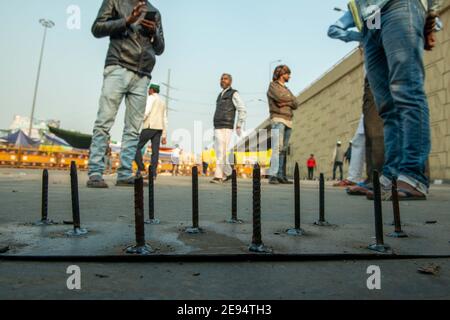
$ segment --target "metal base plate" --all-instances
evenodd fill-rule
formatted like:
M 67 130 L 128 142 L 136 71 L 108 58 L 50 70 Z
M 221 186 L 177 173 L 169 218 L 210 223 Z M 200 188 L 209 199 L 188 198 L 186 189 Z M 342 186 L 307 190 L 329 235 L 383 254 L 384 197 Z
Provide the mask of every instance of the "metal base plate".
M 127 248 L 125 252 L 128 254 L 141 255 L 149 255 L 155 252 L 152 248 L 151 246 L 147 245 L 143 246 L 134 246 Z
M 249 247 L 249 251 L 254 253 L 271 254 L 273 253 L 273 250 L 267 247 L 263 244 L 258 244 L 260 245 L 254 244 L 253 244 Z
M 232 219 L 225 221 L 229 224 L 243 224 L 244 222 L 243 220 L 237 219 Z
M 407 238 L 409 237 L 405 232 L 401 231 L 399 232 L 394 232 L 387 235 L 388 237 L 395 238 Z
M 190 227 L 185 230 L 185 233 L 192 234 L 200 234 L 204 232 L 201 228 L 198 228 Z
M 326 221 L 318 221 L 314 223 L 315 226 L 326 227 L 331 227 L 332 225 Z
M 34 226 L 45 226 L 54 225 L 58 224 L 56 223 L 52 220 L 47 219 L 45 220 L 40 220 L 35 223 L 34 222 Z
M 302 229 L 297 229 L 293 228 L 295 229 L 290 229 L 286 230 L 286 233 L 291 236 L 303 236 L 305 233 L 306 232 Z
M 66 233 L 67 236 L 72 237 L 78 237 L 83 236 L 87 234 L 88 234 L 88 230 L 83 228 L 78 228 L 71 230 L 67 232 Z
M 369 250 L 381 253 L 389 253 L 391 250 L 391 246 L 384 244 L 385 245 L 373 244 L 368 247 Z
M 150 225 L 160 225 L 161 223 L 162 222 L 158 219 L 149 219 L 145 221 L 145 224 Z

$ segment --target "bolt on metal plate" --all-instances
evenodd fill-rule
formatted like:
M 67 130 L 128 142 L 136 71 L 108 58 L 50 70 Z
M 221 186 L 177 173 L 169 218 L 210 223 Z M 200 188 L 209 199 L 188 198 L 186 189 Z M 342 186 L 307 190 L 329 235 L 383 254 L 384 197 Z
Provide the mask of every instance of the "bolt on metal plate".
M 145 246 L 132 246 L 128 248 L 127 248 L 125 252 L 128 254 L 141 255 L 149 255 L 154 253 L 155 251 L 152 247 L 148 245 L 143 245 Z
M 190 227 L 185 230 L 185 233 L 190 234 L 199 234 L 204 233 L 203 229 L 199 228 Z
M 244 222 L 243 220 L 237 219 L 232 219 L 225 221 L 230 224 L 243 224 Z
M 88 234 L 88 230 L 83 228 L 76 228 L 67 232 L 66 233 L 67 236 L 72 237 L 80 237 Z
M 391 251 L 391 247 L 389 245 L 383 244 L 373 244 L 368 247 L 369 250 L 381 253 L 390 253 Z
M 271 254 L 273 253 L 273 249 L 267 247 L 263 244 L 253 244 L 249 247 L 249 251 L 254 253 L 267 254 Z
M 145 222 L 145 224 L 150 225 L 160 225 L 161 223 L 162 222 L 158 219 L 147 219 Z
M 286 229 L 286 234 L 292 236 L 301 236 L 305 235 L 305 231 L 302 229 L 288 229 L 287 231 Z
M 36 226 L 45 226 L 56 225 L 58 224 L 53 221 L 54 220 L 47 219 L 45 220 L 40 220 L 34 223 L 33 225 Z

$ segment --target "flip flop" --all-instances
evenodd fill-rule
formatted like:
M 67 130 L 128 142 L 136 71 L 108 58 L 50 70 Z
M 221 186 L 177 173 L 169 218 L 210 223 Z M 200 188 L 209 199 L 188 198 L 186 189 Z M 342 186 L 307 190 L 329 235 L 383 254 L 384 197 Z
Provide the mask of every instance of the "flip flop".
M 366 196 L 368 193 L 369 191 L 370 190 L 361 186 L 354 186 L 346 189 L 346 191 L 348 195 L 353 196 Z
M 420 196 L 412 194 L 412 192 L 405 189 L 398 189 L 399 195 L 399 201 L 425 201 L 427 200 L 427 196 L 426 195 L 422 195 Z M 406 195 L 407 196 L 403 196 L 399 194 L 402 193 Z

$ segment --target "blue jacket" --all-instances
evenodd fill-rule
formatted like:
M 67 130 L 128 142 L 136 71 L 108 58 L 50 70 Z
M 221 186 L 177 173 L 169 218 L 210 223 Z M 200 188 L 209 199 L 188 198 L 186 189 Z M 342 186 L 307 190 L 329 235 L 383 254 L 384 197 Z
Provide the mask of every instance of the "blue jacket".
M 337 39 L 341 40 L 345 42 L 350 42 L 354 41 L 361 42 L 362 40 L 362 36 L 360 32 L 353 30 L 349 30 L 356 27 L 353 17 L 350 11 L 347 11 L 338 21 L 329 27 L 328 32 L 328 36 L 333 39 Z

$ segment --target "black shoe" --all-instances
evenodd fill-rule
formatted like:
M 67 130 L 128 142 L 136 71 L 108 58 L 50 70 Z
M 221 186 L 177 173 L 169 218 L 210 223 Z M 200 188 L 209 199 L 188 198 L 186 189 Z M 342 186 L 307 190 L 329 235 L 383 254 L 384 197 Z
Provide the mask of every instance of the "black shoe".
M 283 178 L 278 178 L 278 180 L 280 184 L 291 185 L 293 184 L 293 182 L 289 180 L 285 177 Z
M 226 183 L 232 180 L 232 175 L 228 176 L 223 180 L 223 183 Z
M 223 180 L 218 178 L 215 178 L 211 180 L 210 183 L 215 184 L 222 184 L 223 182 Z
M 277 177 L 270 177 L 269 180 L 269 184 L 274 185 L 279 185 L 280 183 Z
M 108 185 L 102 177 L 98 176 L 93 176 L 91 177 L 90 177 L 87 183 L 87 187 L 89 188 L 96 189 L 106 189 L 110 187 Z

